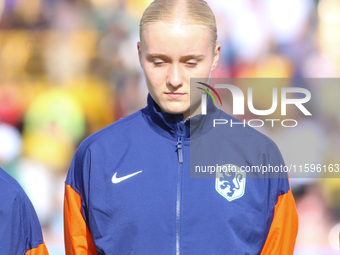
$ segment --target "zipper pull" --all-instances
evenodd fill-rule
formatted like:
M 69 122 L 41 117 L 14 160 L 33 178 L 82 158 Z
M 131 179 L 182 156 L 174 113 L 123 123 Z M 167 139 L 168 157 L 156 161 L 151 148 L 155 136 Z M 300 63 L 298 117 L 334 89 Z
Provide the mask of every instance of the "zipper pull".
M 183 143 L 182 141 L 182 137 L 180 134 L 178 137 L 178 141 L 176 147 L 177 148 L 178 160 L 179 163 L 183 163 L 183 152 L 182 150 L 183 146 L 182 148 Z

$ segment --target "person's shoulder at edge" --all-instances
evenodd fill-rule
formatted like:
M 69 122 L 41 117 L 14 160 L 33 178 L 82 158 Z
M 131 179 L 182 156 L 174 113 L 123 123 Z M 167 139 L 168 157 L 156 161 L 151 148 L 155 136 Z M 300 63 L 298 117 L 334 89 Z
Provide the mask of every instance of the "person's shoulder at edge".
M 19 235 L 16 237 L 16 241 L 12 240 L 9 242 L 13 243 L 18 242 L 17 245 L 20 245 L 15 249 L 23 248 L 27 253 L 29 250 L 38 249 L 33 252 L 41 252 L 38 254 L 48 254 L 42 235 L 41 228 L 37 215 L 31 202 L 24 190 L 17 181 L 13 177 L 0 167 L 0 191 L 1 195 L 0 200 L 0 211 L 2 212 L 3 220 L 8 221 L 2 223 L 8 225 L 3 227 L 8 231 L 9 225 L 17 231 L 22 230 L 24 236 Z M 4 233 L 0 231 L 0 236 L 5 239 L 8 238 L 8 232 Z M 25 215 L 25 219 L 23 222 L 21 217 L 20 219 L 20 214 Z M 3 248 L 7 247 L 5 244 L 0 250 Z
M 0 191 L 2 192 L 6 192 L 6 195 L 10 195 L 11 198 L 21 197 L 25 197 L 26 199 L 26 195 L 24 191 L 17 181 L 9 174 L 4 170 L 1 167 L 0 169 Z M 6 197 L 9 198 L 9 197 L 10 196 Z

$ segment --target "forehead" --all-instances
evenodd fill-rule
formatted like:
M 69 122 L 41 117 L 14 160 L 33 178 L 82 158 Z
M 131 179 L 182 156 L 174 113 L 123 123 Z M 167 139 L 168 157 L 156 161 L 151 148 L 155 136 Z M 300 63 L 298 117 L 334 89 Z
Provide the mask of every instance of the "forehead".
M 143 42 L 142 45 L 143 49 L 150 53 L 161 53 L 171 55 L 194 54 L 201 54 L 211 50 L 212 44 L 211 36 L 209 32 L 209 27 L 202 25 L 192 25 L 184 24 L 179 21 L 178 22 L 172 23 L 156 22 L 148 24 L 143 30 L 142 38 Z

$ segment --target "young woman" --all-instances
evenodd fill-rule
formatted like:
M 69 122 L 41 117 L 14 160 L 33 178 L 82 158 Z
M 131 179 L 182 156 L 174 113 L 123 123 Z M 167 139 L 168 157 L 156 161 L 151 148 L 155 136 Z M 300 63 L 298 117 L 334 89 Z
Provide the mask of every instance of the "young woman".
M 208 114 L 205 119 L 200 114 L 201 90 L 190 91 L 190 78 L 208 78 L 218 61 L 221 46 L 216 43 L 217 35 L 214 15 L 208 5 L 203 0 L 155 0 L 144 12 L 140 25 L 140 41 L 137 46 L 141 66 L 144 71 L 149 93 L 147 107 L 107 127 L 84 140 L 77 151 L 70 168 L 66 182 L 65 193 L 65 238 L 66 254 L 190 254 L 292 254 L 297 232 L 297 217 L 294 200 L 286 176 L 278 179 L 247 179 L 247 186 L 242 185 L 244 194 L 237 199 L 232 195 L 236 190 L 229 182 L 229 194 L 217 191 L 227 187 L 227 180 L 217 185 L 214 178 L 190 179 L 190 147 L 193 131 L 203 144 L 217 138 L 208 122 L 214 118 L 230 116 L 216 109 L 212 104 L 208 104 Z M 219 131 L 218 139 L 223 141 L 214 156 L 234 165 L 279 165 L 284 163 L 276 145 L 270 140 L 249 127 Z M 198 127 L 191 128 L 192 123 L 200 123 Z M 250 147 L 249 141 L 256 144 Z

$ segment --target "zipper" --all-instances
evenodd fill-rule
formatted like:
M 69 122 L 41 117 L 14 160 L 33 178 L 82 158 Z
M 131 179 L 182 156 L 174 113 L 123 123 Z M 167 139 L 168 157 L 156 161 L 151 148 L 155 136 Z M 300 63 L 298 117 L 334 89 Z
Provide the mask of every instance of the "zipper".
M 184 131 L 185 129 L 183 124 L 183 128 L 179 128 L 182 123 L 178 123 L 178 140 L 176 146 L 177 150 L 178 162 L 177 185 L 177 189 L 176 208 L 176 255 L 180 255 L 180 219 L 181 199 L 181 190 L 182 182 L 183 162 L 183 143 Z
M 178 157 L 178 163 L 181 163 L 179 164 L 183 163 L 183 137 L 181 133 L 178 137 L 177 145 L 176 145 Z

